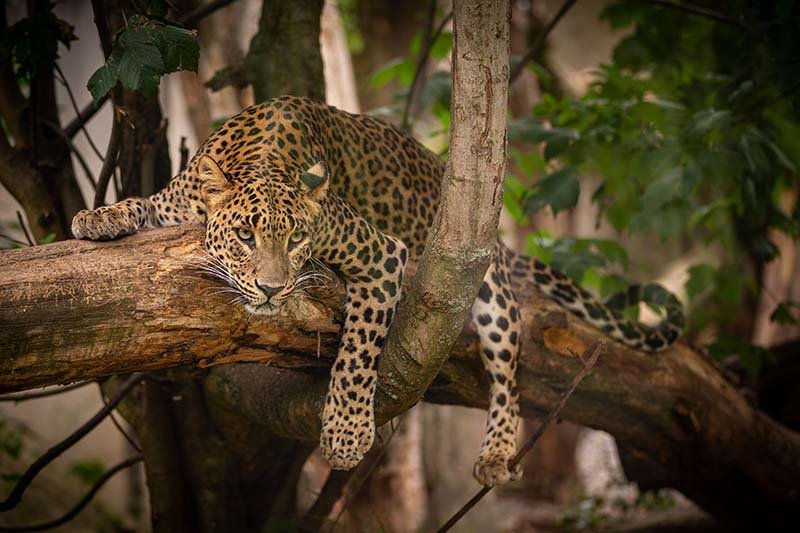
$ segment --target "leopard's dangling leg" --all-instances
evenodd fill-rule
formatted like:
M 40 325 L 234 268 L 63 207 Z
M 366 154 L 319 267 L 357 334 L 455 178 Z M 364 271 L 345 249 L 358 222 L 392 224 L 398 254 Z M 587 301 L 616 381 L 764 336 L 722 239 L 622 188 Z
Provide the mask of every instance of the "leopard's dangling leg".
M 490 400 L 486 432 L 474 470 L 474 476 L 483 485 L 492 486 L 521 478 L 521 465 L 508 469 L 508 462 L 516 453 L 516 442 L 519 417 L 518 393 L 515 376 L 521 331 L 521 323 L 517 301 L 510 284 L 510 273 L 503 247 L 499 243 L 495 247 L 492 261 L 472 308 L 472 319 L 479 334 L 482 360 L 490 387 Z

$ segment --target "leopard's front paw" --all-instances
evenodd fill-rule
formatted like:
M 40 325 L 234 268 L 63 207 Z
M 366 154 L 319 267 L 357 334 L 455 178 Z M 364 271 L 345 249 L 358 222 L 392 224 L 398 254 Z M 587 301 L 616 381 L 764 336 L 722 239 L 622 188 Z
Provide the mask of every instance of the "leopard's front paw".
M 346 408 L 334 405 L 333 401 L 328 401 L 323 412 L 323 423 L 320 441 L 320 448 L 324 458 L 334 470 L 349 470 L 357 465 L 372 446 L 374 439 L 375 431 L 374 418 L 371 407 L 363 406 L 361 414 L 354 415 Z
M 72 232 L 76 239 L 107 240 L 136 232 L 139 228 L 138 220 L 136 215 L 111 206 L 105 206 L 94 210 L 83 210 L 77 213 L 72 221 Z
M 491 487 L 492 486 L 504 484 L 508 482 L 517 480 L 522 477 L 522 468 L 520 464 L 515 465 L 512 469 L 508 469 L 508 463 L 512 456 L 498 455 L 480 457 L 474 466 L 473 475 L 478 482 L 482 485 Z

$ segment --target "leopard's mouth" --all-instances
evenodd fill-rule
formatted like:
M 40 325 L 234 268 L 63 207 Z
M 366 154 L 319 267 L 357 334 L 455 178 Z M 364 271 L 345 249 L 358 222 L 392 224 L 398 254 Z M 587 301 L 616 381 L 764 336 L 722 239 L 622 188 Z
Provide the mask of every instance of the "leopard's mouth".
M 268 302 L 264 302 L 260 304 L 256 304 L 246 303 L 245 308 L 248 312 L 253 314 L 265 316 L 272 316 L 278 313 L 281 306 L 282 302 L 278 302 L 272 303 Z

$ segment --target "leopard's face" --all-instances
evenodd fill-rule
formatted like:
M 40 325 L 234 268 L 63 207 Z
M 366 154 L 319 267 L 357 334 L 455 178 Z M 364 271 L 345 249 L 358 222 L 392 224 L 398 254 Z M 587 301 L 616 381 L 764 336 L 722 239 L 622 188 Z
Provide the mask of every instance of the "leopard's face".
M 228 182 L 223 192 L 211 194 L 205 241 L 206 249 L 221 276 L 229 283 L 248 311 L 257 314 L 273 315 L 293 292 L 308 285 L 315 278 L 311 272 L 303 272 L 304 266 L 311 256 L 312 242 L 318 219 L 318 191 L 308 191 L 288 180 L 266 180 L 254 175 L 253 179 L 241 178 Z

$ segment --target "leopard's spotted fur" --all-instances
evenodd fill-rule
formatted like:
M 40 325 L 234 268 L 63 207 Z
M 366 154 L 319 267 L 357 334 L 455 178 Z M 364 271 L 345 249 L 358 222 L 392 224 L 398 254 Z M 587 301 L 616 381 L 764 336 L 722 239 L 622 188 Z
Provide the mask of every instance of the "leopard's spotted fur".
M 164 190 L 148 198 L 130 198 L 113 205 L 77 214 L 72 225 L 76 238 L 105 239 L 131 233 L 141 228 L 188 223 L 206 223 L 206 248 L 254 313 L 272 314 L 298 284 L 300 268 L 311 258 L 323 261 L 342 274 L 347 286 L 346 321 L 324 408 L 321 449 L 333 468 L 348 469 L 357 464 L 372 444 L 374 435 L 373 399 L 378 358 L 400 294 L 404 266 L 420 257 L 438 205 L 444 162 L 409 136 L 373 117 L 350 114 L 308 99 L 286 96 L 248 108 L 213 133 L 182 172 Z M 471 311 L 480 338 L 482 357 L 492 394 L 486 434 L 475 469 L 476 479 L 487 486 L 518 478 L 520 470 L 509 471 L 508 461 L 515 453 L 519 412 L 515 376 L 520 337 L 520 311 L 510 284 L 511 276 L 529 277 L 546 294 L 624 344 L 650 351 L 662 350 L 679 336 L 680 314 L 672 305 L 668 322 L 650 330 L 607 309 L 562 275 L 538 261 L 514 254 L 498 242 L 489 268 Z

